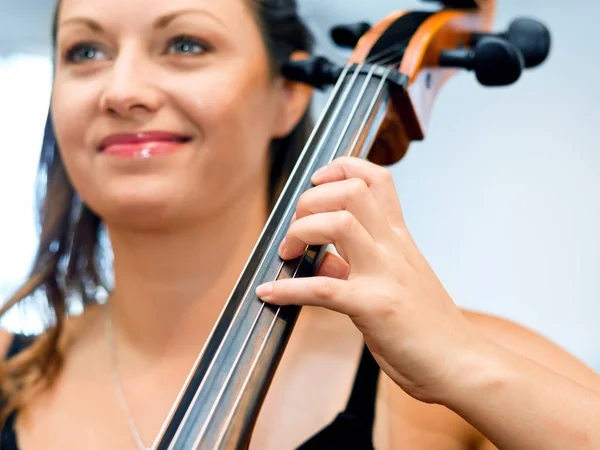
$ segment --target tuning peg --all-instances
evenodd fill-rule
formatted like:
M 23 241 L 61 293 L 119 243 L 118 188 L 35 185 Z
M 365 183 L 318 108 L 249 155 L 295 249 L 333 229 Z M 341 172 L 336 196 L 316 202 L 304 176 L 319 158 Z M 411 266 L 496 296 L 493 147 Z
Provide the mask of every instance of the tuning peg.
M 325 58 L 319 56 L 297 61 L 287 61 L 282 64 L 281 71 L 282 75 L 289 80 L 298 81 L 312 86 L 316 88 L 321 89 L 328 85 L 335 84 L 343 70 L 339 66 Z
M 338 46 L 348 48 L 355 48 L 359 40 L 365 33 L 371 29 L 371 25 L 366 22 L 358 22 L 358 23 L 339 25 L 332 28 L 330 33 L 333 40 Z
M 441 3 L 444 7 L 448 8 L 457 9 L 474 9 L 479 7 L 475 0 L 421 0 L 427 2 L 432 2 Z
M 549 54 L 551 45 L 551 36 L 547 27 L 540 22 L 529 18 L 516 18 L 509 26 L 507 31 L 493 35 L 482 33 L 477 33 L 473 35 L 472 45 L 476 45 L 478 41 L 486 37 L 493 36 L 504 38 L 514 45 L 522 54 L 524 58 L 526 68 L 531 68 L 543 63 Z
M 513 44 L 501 38 L 493 36 L 487 36 L 480 39 L 474 48 L 441 51 L 439 65 L 445 67 L 463 68 L 474 71 L 479 82 L 485 86 L 503 86 L 511 84 L 518 80 L 524 67 L 523 56 Z

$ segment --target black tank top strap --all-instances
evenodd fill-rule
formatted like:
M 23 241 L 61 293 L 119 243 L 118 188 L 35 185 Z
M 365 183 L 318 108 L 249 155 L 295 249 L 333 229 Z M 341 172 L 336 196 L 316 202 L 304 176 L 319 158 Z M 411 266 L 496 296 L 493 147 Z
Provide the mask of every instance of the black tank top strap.
M 8 416 L 4 426 L 0 434 L 0 449 L 5 450 L 18 450 L 18 447 L 15 430 L 15 421 L 16 415 L 14 411 Z M 35 340 L 35 336 L 20 334 L 14 334 L 13 338 L 4 359 L 8 359 L 16 355 L 30 345 Z
M 297 450 L 374 450 L 373 443 L 373 429 L 375 417 L 376 398 L 380 369 L 367 346 L 364 345 L 358 369 L 356 373 L 352 390 L 345 409 L 327 426 L 299 447 Z
M 380 372 L 380 368 L 366 345 L 364 345 L 359 366 L 355 378 L 352 391 L 344 412 L 359 418 L 372 429 L 375 421 L 376 396 Z

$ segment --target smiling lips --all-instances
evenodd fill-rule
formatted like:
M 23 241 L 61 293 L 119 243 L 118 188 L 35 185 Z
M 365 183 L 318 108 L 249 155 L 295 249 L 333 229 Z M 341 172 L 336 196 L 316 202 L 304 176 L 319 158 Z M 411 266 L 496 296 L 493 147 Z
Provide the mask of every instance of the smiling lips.
M 183 135 L 165 132 L 140 132 L 136 133 L 124 134 L 109 136 L 102 141 L 98 149 L 103 154 L 126 158 L 146 158 L 175 152 L 181 148 L 183 144 L 189 142 L 191 138 Z

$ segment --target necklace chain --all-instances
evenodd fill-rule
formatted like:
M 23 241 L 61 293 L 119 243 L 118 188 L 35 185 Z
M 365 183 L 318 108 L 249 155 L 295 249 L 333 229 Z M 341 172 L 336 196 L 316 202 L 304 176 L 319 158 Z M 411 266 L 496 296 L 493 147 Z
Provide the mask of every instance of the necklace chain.
M 120 405 L 126 416 L 130 430 L 135 440 L 139 450 L 152 450 L 152 447 L 146 447 L 143 442 L 125 398 L 121 379 L 119 375 L 119 367 L 116 352 L 116 348 L 114 336 L 112 328 L 112 322 L 110 316 L 107 302 L 104 307 L 105 325 L 105 331 L 110 357 L 113 382 Z

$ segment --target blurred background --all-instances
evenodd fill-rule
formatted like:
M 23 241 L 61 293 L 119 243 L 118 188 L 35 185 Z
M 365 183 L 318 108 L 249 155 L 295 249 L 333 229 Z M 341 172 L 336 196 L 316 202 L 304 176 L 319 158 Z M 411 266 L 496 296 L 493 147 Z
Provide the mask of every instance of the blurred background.
M 412 234 L 458 306 L 499 315 L 530 327 L 568 350 L 594 368 L 600 371 L 600 283 L 597 273 L 600 267 L 600 228 L 599 181 L 600 157 L 595 140 L 600 121 L 599 53 L 595 37 L 600 5 L 596 0 L 499 0 L 495 31 L 504 31 L 512 19 L 524 16 L 539 19 L 551 29 L 553 43 L 550 57 L 543 66 L 526 72 L 514 86 L 490 89 L 478 85 L 472 73 L 461 73 L 448 83 L 437 100 L 426 141 L 412 145 L 407 157 L 391 168 Z M 50 26 L 54 0 L 0 0 L 0 130 L 3 141 L 0 151 L 0 301 L 6 300 L 27 274 L 37 243 L 33 199 L 35 173 L 51 89 Z M 299 0 L 301 11 L 319 42 L 318 52 L 342 63 L 347 55 L 332 44 L 328 36 L 330 26 L 339 23 L 365 20 L 374 23 L 398 9 L 431 9 L 432 4 L 405 0 Z M 12 330 L 34 331 L 41 325 L 34 315 L 13 311 L 1 321 L 3 326 Z M 317 96 L 315 114 L 322 107 L 326 94 Z

